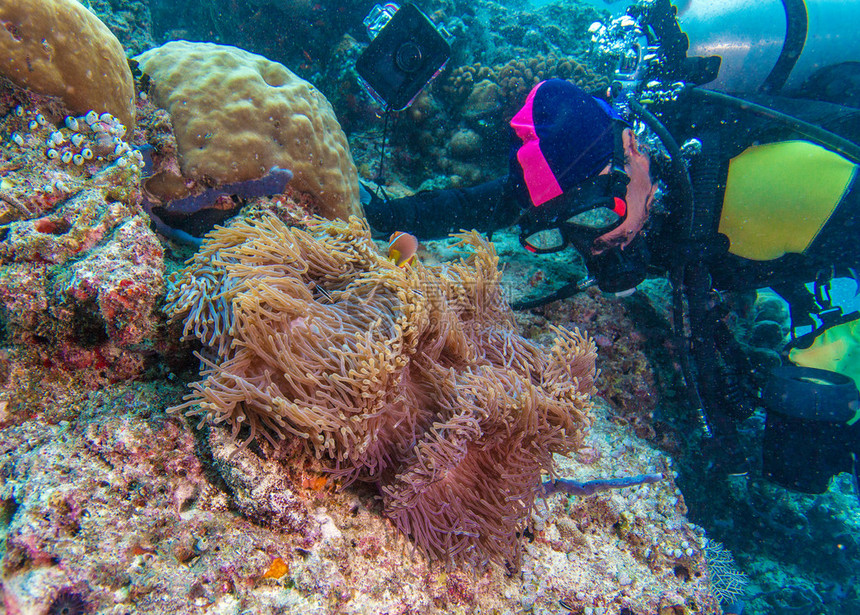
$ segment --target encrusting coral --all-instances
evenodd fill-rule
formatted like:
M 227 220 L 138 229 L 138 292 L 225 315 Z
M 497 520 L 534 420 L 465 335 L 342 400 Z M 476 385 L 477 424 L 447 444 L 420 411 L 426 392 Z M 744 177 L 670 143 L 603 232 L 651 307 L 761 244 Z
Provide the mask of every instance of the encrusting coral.
M 184 318 L 184 335 L 204 342 L 202 381 L 193 383 L 184 403 L 174 409 L 230 426 L 234 437 L 248 441 L 261 435 L 275 445 L 287 438 L 302 438 L 309 452 L 330 461 L 332 470 L 348 480 L 375 483 L 382 493 L 385 514 L 433 558 L 481 565 L 490 560 L 519 565 L 518 531 L 523 529 L 541 487 L 541 472 L 553 472 L 553 453 L 569 453 L 579 448 L 588 419 L 595 369 L 595 345 L 580 332 L 556 329 L 556 342 L 548 350 L 516 334 L 510 308 L 502 295 L 494 248 L 475 233 L 460 233 L 460 246 L 471 253 L 457 263 L 399 268 L 377 251 L 366 224 L 353 216 L 349 222 L 315 219 L 306 230 L 290 228 L 271 215 L 255 222 L 242 221 L 211 232 L 199 252 L 173 280 L 167 306 L 174 319 Z

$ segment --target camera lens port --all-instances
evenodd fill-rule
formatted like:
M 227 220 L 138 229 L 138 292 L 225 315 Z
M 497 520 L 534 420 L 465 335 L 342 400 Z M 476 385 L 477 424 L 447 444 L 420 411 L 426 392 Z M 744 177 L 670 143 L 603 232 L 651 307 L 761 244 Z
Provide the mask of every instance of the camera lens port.
M 398 68 L 407 73 L 413 73 L 420 69 L 423 63 L 423 55 L 421 47 L 413 41 L 409 41 L 402 44 L 397 50 L 395 56 L 395 61 Z

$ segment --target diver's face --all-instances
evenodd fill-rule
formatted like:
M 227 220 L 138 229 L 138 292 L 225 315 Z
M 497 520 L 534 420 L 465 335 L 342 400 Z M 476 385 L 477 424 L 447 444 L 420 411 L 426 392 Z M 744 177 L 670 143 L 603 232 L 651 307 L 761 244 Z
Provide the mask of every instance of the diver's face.
M 657 186 L 650 177 L 650 157 L 639 149 L 635 136 L 630 129 L 625 129 L 623 135 L 623 143 L 626 161 L 625 170 L 630 179 L 626 193 L 627 215 L 622 224 L 608 233 L 596 239 L 592 247 L 592 253 L 597 254 L 614 247 L 625 248 L 643 228 L 648 219 Z M 610 168 L 608 164 L 601 174 L 609 172 Z

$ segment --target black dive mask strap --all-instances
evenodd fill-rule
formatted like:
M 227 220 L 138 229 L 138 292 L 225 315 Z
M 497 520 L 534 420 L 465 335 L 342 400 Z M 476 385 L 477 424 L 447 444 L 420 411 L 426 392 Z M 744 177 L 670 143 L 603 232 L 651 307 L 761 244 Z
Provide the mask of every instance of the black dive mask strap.
M 628 213 L 626 198 L 630 178 L 625 169 L 626 160 L 623 141 L 623 134 L 625 129 L 630 128 L 627 123 L 619 119 L 614 119 L 612 124 L 614 140 L 613 155 L 610 162 L 610 170 L 608 174 L 600 175 L 591 179 L 601 186 L 601 197 L 591 201 L 590 207 L 582 209 L 586 211 L 601 206 L 605 207 L 615 212 L 620 217 L 613 225 L 601 228 L 591 228 L 575 225 L 565 225 L 562 229 L 568 240 L 583 256 L 588 257 L 593 244 L 596 239 L 614 230 L 626 220 Z
M 613 119 L 614 141 L 613 155 L 611 163 L 610 176 L 612 178 L 611 191 L 612 196 L 626 201 L 626 192 L 630 179 L 625 169 L 626 159 L 623 140 L 623 132 L 629 127 L 627 123 L 621 120 Z

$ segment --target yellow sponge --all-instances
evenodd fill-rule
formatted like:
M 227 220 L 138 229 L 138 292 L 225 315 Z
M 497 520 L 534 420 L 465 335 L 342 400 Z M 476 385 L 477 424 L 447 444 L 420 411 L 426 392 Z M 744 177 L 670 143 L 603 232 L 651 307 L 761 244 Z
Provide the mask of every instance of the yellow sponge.
M 38 93 L 59 97 L 70 110 L 80 115 L 92 110 L 114 114 L 129 129 L 135 123 L 134 88 L 131 72 L 121 44 L 105 25 L 92 13 L 75 0 L 2 0 L 0 7 L 0 73 L 18 85 Z

